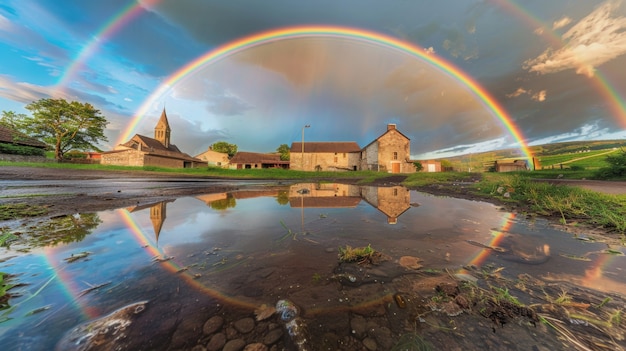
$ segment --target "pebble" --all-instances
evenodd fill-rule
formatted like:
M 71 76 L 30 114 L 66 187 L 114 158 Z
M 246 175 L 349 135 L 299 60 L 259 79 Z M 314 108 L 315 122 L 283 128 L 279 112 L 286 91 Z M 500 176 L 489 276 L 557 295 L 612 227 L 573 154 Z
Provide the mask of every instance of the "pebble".
M 223 317 L 219 316 L 214 316 L 207 320 L 203 326 L 203 332 L 205 335 L 209 335 L 214 333 L 220 329 L 221 329 L 224 323 L 224 321 Z
M 245 346 L 244 351 L 268 351 L 268 347 L 265 345 L 261 343 L 253 343 Z
M 359 339 L 361 339 L 365 337 L 366 331 L 366 326 L 367 322 L 365 318 L 358 315 L 351 319 L 350 323 L 352 334 Z
M 281 339 L 283 335 L 283 330 L 281 329 L 274 329 L 269 332 L 265 335 L 263 339 L 263 343 L 266 345 L 271 345 L 275 343 Z
M 367 337 L 369 338 L 365 338 L 362 342 L 365 347 L 370 351 L 376 351 L 377 349 L 377 344 L 375 340 L 371 338 Z
M 220 333 L 213 335 L 206 346 L 207 351 L 216 351 L 221 349 L 225 345 L 226 341 L 226 337 L 223 333 Z
M 246 345 L 245 341 L 242 339 L 235 339 L 227 342 L 224 346 L 222 350 L 223 351 L 241 351 Z
M 235 329 L 239 332 L 243 334 L 246 334 L 250 332 L 254 329 L 255 325 L 254 319 L 249 317 L 248 318 L 244 318 L 236 321 L 233 325 Z

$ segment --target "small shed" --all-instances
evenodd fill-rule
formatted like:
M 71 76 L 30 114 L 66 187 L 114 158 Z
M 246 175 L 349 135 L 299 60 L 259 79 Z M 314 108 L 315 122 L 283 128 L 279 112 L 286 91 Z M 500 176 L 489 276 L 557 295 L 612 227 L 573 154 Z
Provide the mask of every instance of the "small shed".
M 273 168 L 289 168 L 289 161 L 282 161 L 279 154 L 272 154 L 248 152 L 239 152 L 234 155 L 230 161 L 229 169 L 250 169 Z

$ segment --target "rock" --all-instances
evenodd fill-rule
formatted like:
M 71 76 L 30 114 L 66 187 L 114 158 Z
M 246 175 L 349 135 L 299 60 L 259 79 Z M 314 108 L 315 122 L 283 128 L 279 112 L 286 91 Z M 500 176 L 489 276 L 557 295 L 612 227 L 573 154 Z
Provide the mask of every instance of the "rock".
M 371 338 L 367 337 L 369 338 L 365 338 L 362 342 L 365 347 L 370 351 L 376 351 L 377 349 L 377 345 L 375 340 Z
M 394 344 L 394 339 L 393 339 L 391 330 L 385 327 L 380 327 L 373 329 L 371 333 L 377 343 L 382 349 L 386 350 L 390 350 Z
M 224 323 L 224 321 L 223 317 L 219 316 L 214 316 L 207 320 L 203 326 L 203 333 L 206 335 L 210 335 L 221 329 Z
M 225 345 L 226 341 L 226 336 L 222 333 L 218 333 L 214 335 L 213 335 L 206 346 L 207 351 L 216 351 L 221 349 Z
M 266 334 L 263 339 L 263 343 L 266 345 L 271 345 L 275 343 L 281 339 L 284 333 L 283 333 L 282 329 L 273 329 Z
M 255 326 L 255 322 L 253 318 L 248 317 L 236 321 L 233 325 L 234 328 L 239 332 L 243 334 L 247 334 L 253 330 Z
M 363 339 L 366 335 L 366 324 L 367 322 L 365 318 L 357 315 L 353 318 L 350 320 L 351 331 L 354 336 L 359 339 Z
M 190 350 L 193 351 L 206 351 L 206 348 L 203 346 L 201 345 L 197 345 L 195 346 Z
M 261 343 L 253 343 L 245 346 L 244 351 L 268 351 L 268 347 L 265 345 Z
M 423 265 L 419 263 L 423 261 L 420 258 L 411 256 L 402 256 L 399 260 L 399 264 L 404 268 L 416 270 L 421 268 Z
M 224 346 L 222 350 L 223 351 L 242 351 L 246 344 L 244 340 L 242 339 L 235 339 L 227 342 Z
M 61 340 L 57 346 L 57 350 L 86 350 L 99 347 L 103 350 L 108 349 L 112 350 L 122 348 L 120 344 L 126 339 L 126 330 L 134 321 L 137 315 L 145 310 L 147 301 L 142 301 L 131 304 L 117 310 L 106 316 L 80 325 L 70 330 Z

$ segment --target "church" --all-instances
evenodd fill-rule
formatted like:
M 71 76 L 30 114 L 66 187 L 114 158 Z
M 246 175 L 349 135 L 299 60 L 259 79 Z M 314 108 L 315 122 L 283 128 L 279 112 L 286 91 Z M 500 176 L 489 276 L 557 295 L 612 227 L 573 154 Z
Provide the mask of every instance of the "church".
M 136 134 L 128 141 L 122 144 L 117 145 L 114 150 L 102 153 L 101 160 L 101 164 L 106 165 L 137 166 L 150 166 L 174 168 L 193 168 L 207 166 L 208 163 L 180 151 L 178 147 L 170 142 L 171 131 L 165 110 L 164 108 L 159 120 L 154 129 L 154 138 Z

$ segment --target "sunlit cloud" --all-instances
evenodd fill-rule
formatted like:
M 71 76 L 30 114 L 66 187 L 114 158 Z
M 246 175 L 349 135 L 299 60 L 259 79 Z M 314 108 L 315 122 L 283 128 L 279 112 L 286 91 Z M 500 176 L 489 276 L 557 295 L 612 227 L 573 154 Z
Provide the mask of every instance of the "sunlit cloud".
M 553 25 L 552 29 L 554 30 L 565 27 L 566 26 L 571 23 L 572 19 L 566 16 L 554 22 L 553 21 Z
M 567 45 L 557 50 L 548 49 L 536 58 L 526 61 L 524 67 L 530 71 L 544 74 L 557 72 L 573 68 L 579 74 L 583 74 L 589 77 L 593 76 L 596 67 L 626 53 L 626 18 L 615 14 L 621 5 L 621 1 L 609 0 L 597 8 L 567 31 L 562 37 Z
M 515 92 L 508 94 L 506 94 L 506 97 L 510 98 L 515 97 L 522 96 L 520 95 L 526 94 L 529 92 L 525 89 L 520 87 Z
M 546 100 L 547 92 L 546 90 L 542 90 L 532 95 L 532 98 L 533 100 L 542 102 Z

